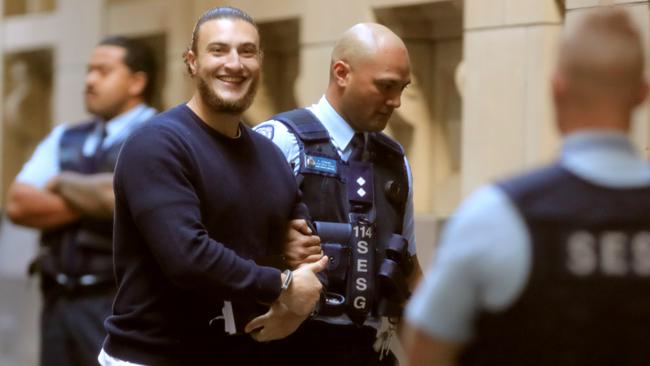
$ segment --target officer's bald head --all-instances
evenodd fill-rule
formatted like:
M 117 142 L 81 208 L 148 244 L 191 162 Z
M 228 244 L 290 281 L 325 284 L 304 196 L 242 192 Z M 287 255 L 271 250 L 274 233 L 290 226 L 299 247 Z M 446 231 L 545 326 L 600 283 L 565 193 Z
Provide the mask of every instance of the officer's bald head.
M 389 50 L 399 50 L 409 57 L 403 41 L 388 28 L 380 24 L 374 23 L 359 23 L 345 31 L 334 47 L 332 54 L 331 61 L 332 65 L 338 61 L 344 61 L 354 69 L 363 62 L 377 57 L 381 57 L 382 52 Z
M 399 108 L 403 89 L 410 83 L 410 59 L 404 42 L 387 27 L 373 23 L 361 23 L 350 28 L 342 36 L 333 49 L 330 67 L 330 80 L 326 94 L 327 99 L 338 113 L 357 131 L 380 131 L 384 129 L 394 109 Z
M 598 101 L 626 105 L 632 107 L 638 103 L 639 91 L 644 87 L 644 78 L 643 74 L 644 62 L 643 52 L 639 33 L 624 10 L 613 8 L 601 8 L 588 12 L 573 28 L 569 28 L 562 41 L 557 72 L 559 77 L 563 79 L 570 97 L 576 101 L 588 104 Z

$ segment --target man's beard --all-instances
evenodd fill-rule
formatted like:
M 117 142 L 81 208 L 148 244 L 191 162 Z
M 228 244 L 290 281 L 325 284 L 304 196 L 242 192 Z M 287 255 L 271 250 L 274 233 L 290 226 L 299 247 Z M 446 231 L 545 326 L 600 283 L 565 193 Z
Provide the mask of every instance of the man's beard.
M 249 86 L 245 95 L 237 100 L 231 101 L 225 100 L 222 98 L 211 88 L 203 77 L 197 75 L 198 83 L 198 88 L 199 94 L 204 103 L 208 105 L 214 112 L 229 114 L 240 114 L 249 108 L 253 101 L 256 93 L 259 78 L 254 78 Z

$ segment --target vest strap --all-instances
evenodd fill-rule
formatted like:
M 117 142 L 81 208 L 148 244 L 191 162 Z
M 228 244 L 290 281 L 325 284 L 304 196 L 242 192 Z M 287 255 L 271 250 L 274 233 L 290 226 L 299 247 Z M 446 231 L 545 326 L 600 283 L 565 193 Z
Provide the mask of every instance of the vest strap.
M 300 108 L 278 114 L 272 117 L 271 119 L 281 122 L 291 129 L 296 134 L 300 140 L 307 142 L 325 141 L 325 142 L 329 141 L 330 137 L 326 129 L 314 114 L 308 110 L 303 108 Z
M 348 296 L 347 302 L 348 315 L 353 322 L 358 325 L 363 324 L 373 306 L 375 286 L 374 282 L 375 274 L 375 249 L 377 245 L 376 234 L 376 229 L 374 223 L 367 220 L 365 216 L 351 213 L 350 218 L 352 225 L 351 256 L 351 265 L 348 272 L 347 294 Z

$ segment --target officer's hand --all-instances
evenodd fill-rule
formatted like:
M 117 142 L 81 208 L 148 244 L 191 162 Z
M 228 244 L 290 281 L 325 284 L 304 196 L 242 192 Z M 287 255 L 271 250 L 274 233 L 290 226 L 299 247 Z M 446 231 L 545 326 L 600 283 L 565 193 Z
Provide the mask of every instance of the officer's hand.
M 60 180 L 58 175 L 56 176 L 55 176 L 49 180 L 47 182 L 45 186 L 45 190 L 54 193 L 58 193 Z
M 320 260 L 323 254 L 320 244 L 320 238 L 313 234 L 306 221 L 302 219 L 291 220 L 288 228 L 283 253 L 286 262 L 292 270 L 304 263 L 311 263 Z
M 290 312 L 300 316 L 306 316 L 311 313 L 320 297 L 320 292 L 322 288 L 322 284 L 318 279 L 315 274 L 325 269 L 327 265 L 328 260 L 327 256 L 324 256 L 316 262 L 305 264 L 293 271 L 293 279 L 288 289 L 283 291 L 277 301 L 285 305 Z
M 293 313 L 283 304 L 276 300 L 271 306 L 268 312 L 250 321 L 245 328 L 245 332 L 250 334 L 252 338 L 259 342 L 265 342 L 283 338 L 294 332 L 308 316 L 300 316 Z

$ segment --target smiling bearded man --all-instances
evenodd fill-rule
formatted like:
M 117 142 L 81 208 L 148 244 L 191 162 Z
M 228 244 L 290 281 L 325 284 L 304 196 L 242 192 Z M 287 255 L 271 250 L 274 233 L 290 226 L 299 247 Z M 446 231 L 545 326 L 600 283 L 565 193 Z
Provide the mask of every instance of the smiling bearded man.
M 204 13 L 195 26 L 191 46 L 185 55 L 189 73 L 195 81 L 195 91 L 190 101 L 160 114 L 125 143 L 115 172 L 115 272 L 119 287 L 111 316 L 106 321 L 107 337 L 99 360 L 102 365 L 135 365 L 274 364 L 268 356 L 268 345 L 253 340 L 266 341 L 288 336 L 311 313 L 319 297 L 321 286 L 314 273 L 325 268 L 327 257 L 290 272 L 256 264 L 256 260 L 279 254 L 283 247 L 289 220 L 301 217 L 298 191 L 291 170 L 280 151 L 269 141 L 240 122 L 241 114 L 252 102 L 260 72 L 259 34 L 253 20 L 240 9 L 219 6 Z M 271 306 L 262 323 L 248 330 L 252 336 L 242 334 L 244 323 L 257 314 L 245 311 L 260 305 Z M 233 318 L 244 322 L 231 324 Z
M 190 68 L 190 74 L 196 78 L 197 86 L 197 90 L 203 102 L 213 110 L 228 114 L 233 114 L 238 115 L 244 112 L 252 103 L 257 90 L 259 79 L 259 67 L 253 72 L 248 68 L 241 67 L 239 70 L 233 70 L 226 65 L 222 65 L 222 71 L 216 70 L 216 76 L 213 76 L 214 72 L 210 70 L 208 65 L 203 66 L 197 58 L 196 65 L 196 69 L 193 73 Z M 245 84 L 248 80 L 246 94 L 237 99 L 229 100 L 227 96 L 228 89 L 235 88 L 240 84 Z M 219 90 L 219 84 L 224 84 L 220 86 L 225 90 Z M 258 56 L 261 59 L 261 50 Z M 214 52 L 220 52 L 217 48 Z M 215 86 L 214 90 L 211 85 Z

